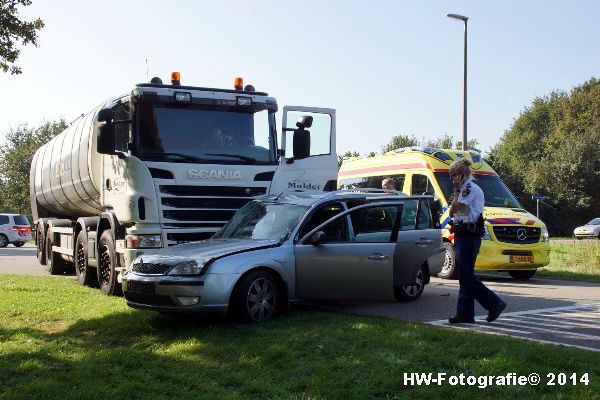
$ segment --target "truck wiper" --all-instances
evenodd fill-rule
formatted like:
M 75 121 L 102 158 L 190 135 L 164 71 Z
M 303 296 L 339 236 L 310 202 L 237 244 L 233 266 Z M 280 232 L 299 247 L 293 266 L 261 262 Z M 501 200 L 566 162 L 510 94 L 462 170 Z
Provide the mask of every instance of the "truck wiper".
M 215 156 L 220 156 L 237 158 L 246 161 L 254 163 L 256 163 L 259 161 L 256 159 L 251 157 L 233 154 L 217 153 L 207 153 L 204 155 Z
M 203 160 L 198 157 L 190 155 L 179 153 L 163 152 L 165 153 L 157 153 L 147 154 L 143 156 L 146 157 L 161 158 L 161 156 L 170 157 L 178 157 L 178 158 L 190 161 L 200 162 Z

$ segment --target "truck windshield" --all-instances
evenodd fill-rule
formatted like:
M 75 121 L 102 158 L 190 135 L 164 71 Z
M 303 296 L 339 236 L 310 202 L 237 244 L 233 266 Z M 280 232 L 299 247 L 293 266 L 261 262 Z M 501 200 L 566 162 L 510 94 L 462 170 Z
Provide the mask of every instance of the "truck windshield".
M 267 110 L 227 108 L 223 109 L 189 105 L 185 108 L 179 108 L 167 104 L 163 105 L 141 105 L 139 113 L 138 146 L 138 155 L 142 160 L 194 163 L 241 164 L 272 164 L 276 162 L 275 118 L 273 112 Z
M 213 239 L 226 238 L 251 239 L 259 240 L 269 239 L 281 241 L 286 237 L 297 222 L 307 211 L 309 207 L 305 206 L 291 204 L 269 203 L 258 201 L 252 201 L 236 212 L 230 221 L 225 225 L 213 237 Z
M 518 202 L 502 180 L 496 175 L 486 175 L 474 173 L 473 176 L 475 182 L 483 190 L 485 198 L 485 206 L 490 207 L 521 208 Z M 452 193 L 452 186 L 448 172 L 436 172 L 435 175 L 447 201 L 449 202 L 449 199 Z

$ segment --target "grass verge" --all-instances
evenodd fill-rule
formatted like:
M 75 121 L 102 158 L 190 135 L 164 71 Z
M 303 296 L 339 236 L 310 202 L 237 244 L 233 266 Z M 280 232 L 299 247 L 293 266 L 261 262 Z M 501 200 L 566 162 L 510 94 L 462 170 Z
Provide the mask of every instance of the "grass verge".
M 151 312 L 128 309 L 123 298 L 105 297 L 96 290 L 78 286 L 72 279 L 0 275 L 0 399 L 84 399 L 88 398 L 137 399 L 387 399 L 410 398 L 600 398 L 600 353 L 451 330 L 370 317 L 334 314 L 301 309 L 263 325 L 237 325 L 220 318 L 173 318 Z M 461 374 L 478 376 L 539 373 L 543 383 L 538 386 L 453 387 L 448 384 L 428 386 L 404 385 L 403 375 L 410 372 Z M 589 385 L 546 386 L 544 377 L 550 373 L 589 374 Z
M 535 276 L 550 278 L 581 281 L 600 282 L 600 241 L 594 240 L 572 240 L 572 242 L 551 242 L 550 264 L 543 268 L 539 269 Z

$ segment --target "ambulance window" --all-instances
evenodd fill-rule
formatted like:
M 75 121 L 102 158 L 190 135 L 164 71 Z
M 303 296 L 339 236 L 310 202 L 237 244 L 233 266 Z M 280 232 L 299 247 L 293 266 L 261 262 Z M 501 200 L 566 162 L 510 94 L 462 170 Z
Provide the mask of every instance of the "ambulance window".
M 435 191 L 431 182 L 426 175 L 420 175 L 416 174 L 412 176 L 411 194 L 416 195 L 422 195 L 426 193 L 433 195 Z

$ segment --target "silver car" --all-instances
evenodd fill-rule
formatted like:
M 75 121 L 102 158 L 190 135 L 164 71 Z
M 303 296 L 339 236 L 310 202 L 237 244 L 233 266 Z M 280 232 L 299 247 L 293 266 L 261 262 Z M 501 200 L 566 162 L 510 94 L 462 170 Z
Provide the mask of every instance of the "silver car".
M 32 239 L 31 232 L 31 227 L 27 217 L 21 214 L 0 214 L 0 248 L 6 247 L 10 243 L 17 247 L 21 247 L 28 241 Z
M 174 246 L 160 254 L 140 256 L 133 261 L 123 279 L 123 291 L 129 307 L 169 312 L 228 311 L 244 321 L 264 321 L 286 309 L 289 302 L 298 299 L 358 299 L 412 301 L 420 297 L 431 276 L 440 272 L 444 259 L 440 226 L 435 204 L 431 196 L 406 196 L 398 192 L 373 191 L 367 192 L 343 191 L 320 194 L 293 193 L 251 201 L 236 213 L 228 223 L 209 240 Z
M 583 226 L 578 227 L 574 229 L 574 234 L 577 239 L 590 238 L 596 238 L 600 240 L 600 218 L 594 218 Z

